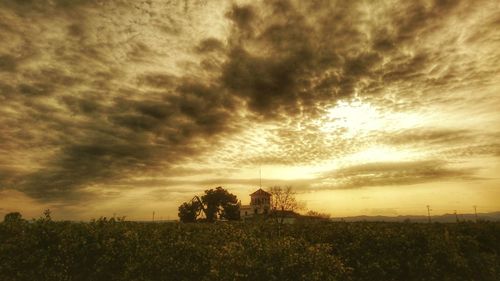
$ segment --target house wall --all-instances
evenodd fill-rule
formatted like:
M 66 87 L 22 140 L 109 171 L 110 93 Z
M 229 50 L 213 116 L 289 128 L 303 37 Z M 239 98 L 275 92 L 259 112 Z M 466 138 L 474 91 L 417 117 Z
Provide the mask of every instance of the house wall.
M 240 216 L 242 219 L 250 217 L 252 217 L 257 214 L 258 215 L 269 213 L 271 209 L 270 206 L 271 202 L 270 201 L 270 196 L 265 194 L 255 194 L 250 196 L 250 205 L 241 205 L 240 208 Z
M 243 218 L 248 217 L 252 217 L 256 214 L 260 215 L 263 214 L 270 212 L 268 211 L 270 210 L 268 205 L 248 205 L 244 206 L 241 206 L 240 209 L 240 217 Z

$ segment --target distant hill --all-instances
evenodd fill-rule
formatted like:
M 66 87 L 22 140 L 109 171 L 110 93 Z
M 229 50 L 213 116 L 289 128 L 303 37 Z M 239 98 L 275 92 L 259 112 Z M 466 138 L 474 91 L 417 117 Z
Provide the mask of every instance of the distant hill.
M 355 221 L 374 221 L 397 222 L 401 222 L 407 220 L 414 222 L 428 222 L 428 216 L 402 215 L 400 216 L 363 216 L 341 217 L 334 217 L 330 220 L 337 221 L 341 221 L 341 220 L 350 222 Z M 500 221 L 500 212 L 492 212 L 488 213 L 477 213 L 478 220 L 491 221 Z M 456 222 L 456 218 L 455 214 L 446 214 L 442 215 L 436 216 L 431 216 L 431 220 L 434 222 Z M 475 214 L 458 214 L 458 221 L 475 221 Z

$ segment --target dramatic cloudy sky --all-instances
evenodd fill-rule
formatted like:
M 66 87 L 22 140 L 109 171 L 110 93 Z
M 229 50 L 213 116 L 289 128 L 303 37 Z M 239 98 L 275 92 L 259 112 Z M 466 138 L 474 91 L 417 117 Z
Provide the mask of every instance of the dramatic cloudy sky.
M 205 189 L 222 185 L 248 203 L 248 195 L 259 186 L 259 168 L 262 168 L 262 186 L 293 185 L 309 209 L 330 213 L 334 216 L 422 214 L 429 203 L 434 213 L 471 212 L 474 204 L 483 212 L 500 210 L 500 2 L 496 0 L 459 1 L 447 0 L 397 1 L 270 1 L 146 0 L 0 0 L 0 215 L 17 210 L 29 217 L 38 216 L 49 207 L 57 218 L 84 219 L 115 214 L 133 219 L 148 219 L 155 210 L 159 217 L 175 219 L 178 205 Z

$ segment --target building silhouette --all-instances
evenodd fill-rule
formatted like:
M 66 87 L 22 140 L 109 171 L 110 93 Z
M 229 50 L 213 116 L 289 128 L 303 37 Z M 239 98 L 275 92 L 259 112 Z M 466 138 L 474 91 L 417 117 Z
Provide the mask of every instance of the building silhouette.
M 271 194 L 259 188 L 258 190 L 250 194 L 250 205 L 241 205 L 241 201 L 239 202 L 240 206 L 240 217 L 243 219 L 252 217 L 258 215 L 269 214 L 271 207 Z

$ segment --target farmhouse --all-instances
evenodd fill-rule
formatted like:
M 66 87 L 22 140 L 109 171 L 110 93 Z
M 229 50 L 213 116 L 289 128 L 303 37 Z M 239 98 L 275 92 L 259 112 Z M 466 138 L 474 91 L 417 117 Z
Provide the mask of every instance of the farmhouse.
M 258 190 L 250 194 L 250 205 L 241 205 L 241 201 L 239 202 L 240 206 L 240 217 L 243 219 L 255 216 L 261 214 L 268 214 L 271 209 L 271 194 L 259 188 Z

